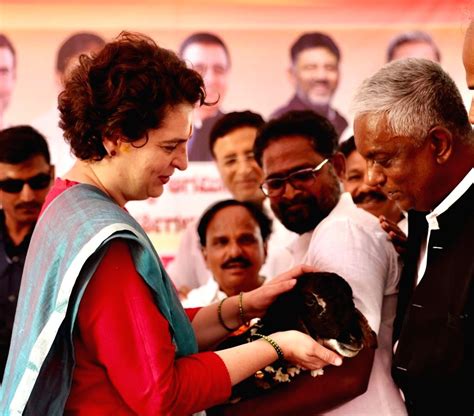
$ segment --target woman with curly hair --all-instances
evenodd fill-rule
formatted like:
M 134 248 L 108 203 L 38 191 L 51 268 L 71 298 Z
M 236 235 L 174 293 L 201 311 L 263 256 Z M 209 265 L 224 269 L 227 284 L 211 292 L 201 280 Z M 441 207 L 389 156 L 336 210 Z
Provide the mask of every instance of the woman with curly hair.
M 12 344 L 2 389 L 0 407 L 9 414 L 146 415 L 184 415 L 200 411 L 228 399 L 232 386 L 282 356 L 306 368 L 316 369 L 328 364 L 340 364 L 340 357 L 316 343 L 312 338 L 296 331 L 281 332 L 245 345 L 216 352 L 210 350 L 229 333 L 248 319 L 262 316 L 277 296 L 294 286 L 296 276 L 310 269 L 300 266 L 278 277 L 270 284 L 202 309 L 183 310 L 175 290 L 145 233 L 124 208 L 125 202 L 159 196 L 175 170 L 187 168 L 186 145 L 191 133 L 191 118 L 194 105 L 206 105 L 203 81 L 196 71 L 188 68 L 174 53 L 160 47 L 143 35 L 124 33 L 107 45 L 94 57 L 82 56 L 59 98 L 62 130 L 78 161 L 63 178 L 58 178 L 47 199 L 30 245 L 24 273 Z

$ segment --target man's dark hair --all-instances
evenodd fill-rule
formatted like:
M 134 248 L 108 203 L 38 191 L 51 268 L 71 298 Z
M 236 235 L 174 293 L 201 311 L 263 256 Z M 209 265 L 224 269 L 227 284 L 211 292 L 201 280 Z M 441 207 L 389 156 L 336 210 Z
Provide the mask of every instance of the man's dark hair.
M 6 48 L 10 50 L 13 56 L 14 60 L 14 64 L 16 65 L 16 52 L 14 47 L 12 43 L 8 37 L 4 34 L 0 33 L 0 48 Z
M 79 64 L 72 72 L 59 96 L 59 108 L 61 115 L 60 127 L 64 130 L 64 137 L 70 144 L 75 156 L 82 160 L 101 160 L 106 154 L 102 138 L 120 135 L 130 143 L 144 138 L 149 130 L 157 129 L 161 127 L 170 110 L 181 104 L 205 104 L 205 91 L 202 77 L 195 71 L 189 68 L 174 52 L 160 47 L 150 38 L 144 35 L 122 32 L 117 39 L 106 44 L 96 56 L 81 55 Z
M 259 227 L 263 242 L 267 242 L 272 230 L 272 221 L 263 211 L 259 206 L 247 201 L 239 201 L 231 199 L 217 202 L 205 211 L 199 221 L 197 229 L 202 248 L 206 246 L 206 234 L 209 224 L 217 213 L 222 209 L 233 206 L 241 206 L 248 210 L 248 211 L 255 220 L 259 226 Z
M 10 164 L 20 164 L 38 155 L 43 156 L 45 160 L 49 165 L 50 161 L 50 155 L 47 143 L 44 137 L 36 130 L 30 126 L 23 125 L 8 128 L 0 131 L 0 162 Z
M 350 156 L 350 154 L 357 150 L 356 148 L 354 135 L 353 137 L 352 135 L 351 137 L 341 143 L 340 144 L 338 148 L 339 152 L 341 152 L 346 158 Z
M 338 47 L 332 38 L 325 34 L 320 32 L 312 32 L 310 33 L 306 33 L 300 36 L 293 44 L 290 50 L 290 54 L 292 63 L 295 63 L 299 54 L 303 51 L 307 49 L 320 47 L 328 49 L 337 59 L 339 63 L 341 55 Z
M 70 59 L 81 53 L 84 53 L 90 50 L 92 46 L 97 46 L 100 48 L 104 46 L 106 42 L 103 38 L 96 34 L 88 32 L 80 32 L 69 37 L 63 42 L 58 51 L 56 62 L 56 68 L 58 72 L 63 73 L 65 70 Z
M 441 61 L 441 55 L 440 51 L 438 47 L 432 38 L 428 33 L 421 31 L 410 31 L 408 32 L 404 32 L 397 35 L 390 40 L 387 50 L 387 62 L 391 62 L 394 57 L 396 49 L 405 44 L 412 43 L 425 43 L 429 45 L 433 49 L 438 63 Z
M 207 32 L 197 32 L 199 33 L 194 33 L 187 37 L 181 44 L 179 49 L 179 53 L 180 57 L 183 57 L 184 52 L 187 47 L 192 44 L 198 43 L 202 44 L 215 45 L 222 47 L 226 55 L 229 67 L 231 66 L 231 60 L 228 48 L 222 39 L 218 36 L 214 34 Z
M 265 122 L 261 115 L 248 110 L 247 111 L 233 112 L 226 114 L 217 121 L 210 132 L 209 140 L 210 150 L 213 157 L 215 157 L 214 150 L 215 142 L 220 138 L 238 129 L 245 127 L 254 127 L 258 129 L 263 126 Z
M 264 150 L 272 143 L 284 137 L 300 136 L 308 139 L 316 152 L 327 158 L 332 157 L 336 150 L 338 136 L 332 124 L 324 117 L 310 110 L 303 111 L 290 111 L 277 118 L 270 120 L 267 124 L 263 126 L 256 138 L 254 146 L 254 153 L 257 163 L 262 167 L 262 158 Z

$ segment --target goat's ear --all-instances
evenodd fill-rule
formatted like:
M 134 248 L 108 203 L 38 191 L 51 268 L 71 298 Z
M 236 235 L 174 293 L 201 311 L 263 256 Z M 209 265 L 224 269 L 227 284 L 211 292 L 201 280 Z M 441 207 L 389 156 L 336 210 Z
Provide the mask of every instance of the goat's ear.
M 364 347 L 373 348 L 374 350 L 378 346 L 376 333 L 372 330 L 367 320 L 363 314 L 356 308 L 356 312 L 358 316 L 359 323 L 362 333 L 362 340 Z

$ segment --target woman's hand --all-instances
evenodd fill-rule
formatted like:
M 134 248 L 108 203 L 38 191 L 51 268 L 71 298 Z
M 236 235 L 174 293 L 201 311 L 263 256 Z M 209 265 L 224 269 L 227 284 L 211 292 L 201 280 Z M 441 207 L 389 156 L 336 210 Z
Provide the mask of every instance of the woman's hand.
M 267 283 L 252 291 L 244 293 L 242 302 L 246 318 L 262 317 L 266 312 L 268 308 L 276 299 L 280 295 L 290 290 L 295 286 L 297 277 L 305 273 L 318 271 L 314 267 L 307 265 L 299 265 L 279 275 Z
M 274 333 L 269 336 L 281 349 L 287 361 L 309 370 L 316 370 L 324 367 L 328 365 L 333 365 L 338 366 L 342 364 L 342 359 L 339 355 L 328 349 L 322 346 L 309 336 L 301 332 L 294 330 Z M 256 371 L 269 365 L 275 361 L 277 357 L 274 345 L 264 339 L 259 339 L 253 342 L 247 343 L 227 349 L 215 351 L 221 358 L 224 362 L 228 370 L 232 385 L 237 383 L 254 374 Z
M 406 251 L 407 237 L 404 232 L 400 229 L 396 223 L 388 219 L 384 216 L 380 216 L 379 221 L 382 228 L 388 235 L 394 246 L 396 251 L 402 256 Z
M 278 332 L 269 336 L 275 340 L 282 350 L 286 360 L 303 368 L 310 370 L 316 370 L 324 367 L 329 364 L 338 366 L 342 364 L 342 358 L 337 354 L 321 345 L 308 335 L 295 330 Z
M 239 295 L 229 297 L 225 302 L 217 303 L 200 309 L 193 320 L 192 323 L 197 339 L 199 347 L 201 351 L 213 348 L 228 334 L 228 330 L 224 328 L 218 317 L 220 317 L 227 327 L 236 329 L 246 321 L 256 317 L 262 317 L 266 312 L 268 308 L 276 299 L 281 294 L 290 290 L 295 286 L 297 277 L 305 273 L 318 271 L 314 268 L 307 265 L 299 265 L 286 272 L 281 274 L 271 281 L 252 291 L 243 293 L 242 298 L 243 317 L 241 314 L 240 301 Z

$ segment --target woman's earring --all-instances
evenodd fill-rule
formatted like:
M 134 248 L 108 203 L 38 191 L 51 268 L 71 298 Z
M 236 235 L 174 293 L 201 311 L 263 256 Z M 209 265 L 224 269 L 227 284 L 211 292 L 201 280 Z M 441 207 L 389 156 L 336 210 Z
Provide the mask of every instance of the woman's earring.
M 116 151 L 114 150 L 113 149 L 110 153 L 110 155 L 111 157 L 116 156 Z

